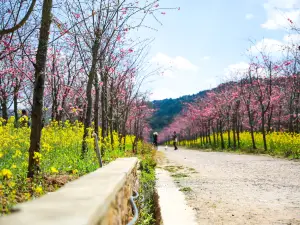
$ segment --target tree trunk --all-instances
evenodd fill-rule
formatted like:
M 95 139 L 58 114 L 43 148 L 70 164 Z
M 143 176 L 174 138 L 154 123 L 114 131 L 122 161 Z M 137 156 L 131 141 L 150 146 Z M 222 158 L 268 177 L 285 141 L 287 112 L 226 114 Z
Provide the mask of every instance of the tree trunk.
M 231 146 L 230 132 L 229 127 L 227 132 L 228 140 L 228 144 L 227 148 L 230 148 Z
M 208 128 L 207 132 L 208 140 L 210 146 L 211 148 L 212 144 L 210 134 L 210 128 Z
M 133 154 L 136 154 L 137 152 L 137 147 L 138 139 L 139 131 L 138 127 L 139 129 L 138 125 L 139 121 L 137 120 L 135 120 L 134 129 L 134 135 L 135 133 L 134 137 L 135 135 L 134 142 L 132 144 L 132 148 Z
M 240 129 L 239 120 L 240 122 L 239 118 L 237 118 L 236 128 L 237 140 L 238 146 L 237 146 L 239 150 L 240 146 Z
M 7 100 L 5 99 L 3 99 L 1 103 L 2 112 L 2 116 L 5 121 L 5 124 L 7 122 L 8 118 L 8 113 L 7 104 Z
M 57 96 L 56 92 L 53 96 L 52 110 L 51 117 L 52 121 L 56 120 L 56 119 L 58 116 L 58 105 Z
M 282 107 L 280 104 L 279 109 L 278 118 L 277 129 L 276 129 L 278 133 L 280 131 L 281 127 L 281 119 Z
M 114 115 L 113 111 L 114 103 L 113 96 L 112 96 L 114 80 L 112 80 L 110 84 L 110 97 L 109 114 L 109 122 L 110 138 L 112 150 L 114 150 L 114 138 L 113 134 L 114 130 Z
M 252 125 L 250 128 L 251 137 L 252 143 L 252 145 L 253 149 L 257 149 L 254 136 L 254 130 Z
M 19 127 L 19 122 L 18 107 L 18 93 L 19 87 L 15 87 L 14 90 L 13 102 L 14 108 L 15 125 L 16 128 Z
M 107 73 L 105 72 L 102 77 L 103 87 L 102 85 L 101 98 L 101 107 L 102 111 L 101 114 L 102 122 L 101 120 L 102 136 L 103 142 L 106 142 L 106 138 L 108 135 L 108 128 L 107 111 Z M 105 152 L 104 145 L 103 144 L 101 150 L 103 155 Z
M 95 40 L 93 44 L 92 51 L 92 63 L 88 78 L 88 81 L 86 91 L 87 102 L 85 119 L 84 122 L 84 131 L 82 145 L 82 156 L 83 158 L 85 154 L 88 149 L 87 148 L 87 144 L 86 139 L 88 135 L 88 128 L 92 127 L 91 126 L 92 110 L 93 101 L 92 103 L 92 90 L 95 74 L 96 76 L 96 67 L 98 56 L 99 49 L 100 45 L 100 31 L 96 31 L 96 35 Z
M 217 147 L 216 146 L 216 136 L 214 127 L 212 127 L 213 133 L 213 148 Z
M 200 139 L 201 147 L 203 147 L 203 138 L 202 140 L 203 136 L 201 131 L 200 135 Z
M 125 152 L 126 148 L 126 137 L 127 133 L 126 128 L 126 122 L 128 118 L 129 112 L 128 110 L 125 112 L 124 119 L 122 122 L 122 128 L 123 144 L 123 149 Z
M 300 103 L 300 93 L 298 92 L 296 98 L 296 111 L 295 109 L 297 118 L 296 121 L 295 128 L 295 132 L 300 133 L 300 125 L 299 127 L 300 119 L 300 105 L 299 107 Z M 300 86 L 299 88 L 300 85 L 298 85 L 298 89 L 299 91 Z
M 94 111 L 94 128 L 96 135 L 97 133 L 98 141 L 99 139 L 99 109 L 100 95 L 100 91 L 98 75 L 96 73 L 95 78 L 95 85 L 94 83 L 95 90 L 95 94 Z
M 228 143 L 228 148 L 232 147 L 231 146 L 230 131 L 230 121 L 229 112 L 227 115 L 227 129 Z
M 219 147 L 219 131 L 218 126 L 218 122 L 217 120 L 216 131 L 216 147 Z
M 236 115 L 234 115 L 233 118 L 232 129 L 233 127 L 233 148 L 236 149 Z
M 222 121 L 220 121 L 220 132 L 221 144 L 221 148 L 224 149 L 225 149 L 225 145 L 223 135 L 223 130 Z
M 257 149 L 255 142 L 254 134 L 254 130 L 253 117 L 253 113 L 251 113 L 250 106 L 251 105 L 247 105 L 247 109 L 248 117 L 249 121 L 250 129 L 252 144 L 253 149 Z
M 265 114 L 263 111 L 261 114 L 262 119 L 261 117 L 261 124 L 262 122 L 261 127 L 261 129 L 263 137 L 264 149 L 265 152 L 267 152 L 267 145 L 266 138 L 265 123 Z
M 32 120 L 32 125 L 30 139 L 29 158 L 28 167 L 28 171 L 27 178 L 33 178 L 34 174 L 39 171 L 39 161 L 37 156 L 34 155 L 40 152 L 40 141 L 42 128 L 43 104 L 44 87 L 45 79 L 45 69 L 47 53 L 48 45 L 49 33 L 51 21 L 52 0 L 44 0 L 43 4 L 41 25 L 40 30 L 40 34 L 38 48 L 36 57 L 35 74 L 35 78 L 33 95 Z
M 205 145 L 205 147 L 207 147 L 208 141 L 207 131 L 206 128 L 204 128 L 203 133 Z
M 268 115 L 268 119 L 267 124 L 268 122 L 267 126 L 268 124 L 267 128 L 268 126 L 267 131 L 270 132 L 271 131 L 272 123 L 271 124 L 272 120 L 273 112 L 273 107 L 271 107 L 270 114 Z
M 51 120 L 53 121 L 57 118 L 58 110 L 58 98 L 57 100 L 58 94 L 58 85 L 56 84 L 55 69 L 55 56 L 53 57 L 52 66 L 52 74 L 51 78 L 52 82 L 52 105 L 51 116 Z M 55 48 L 54 49 L 55 51 Z
M 114 125 L 113 120 L 113 107 L 111 103 L 109 113 L 110 120 L 109 122 L 110 138 L 111 142 L 112 150 L 114 150 L 114 138 L 113 134 L 114 128 L 113 123 Z
M 293 99 L 292 95 L 293 97 L 293 93 L 290 98 L 289 105 L 289 123 L 288 128 L 289 132 L 293 132 Z

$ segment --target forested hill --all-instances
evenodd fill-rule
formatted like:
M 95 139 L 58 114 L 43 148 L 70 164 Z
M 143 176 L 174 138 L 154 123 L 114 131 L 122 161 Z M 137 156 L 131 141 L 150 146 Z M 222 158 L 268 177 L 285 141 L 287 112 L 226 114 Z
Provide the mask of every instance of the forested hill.
M 156 111 L 151 119 L 150 124 L 153 130 L 158 131 L 159 131 L 164 127 L 171 123 L 174 117 L 181 112 L 184 103 L 188 103 L 193 102 L 196 98 L 205 96 L 207 90 L 205 90 L 193 95 L 187 95 L 176 99 L 172 99 L 156 100 L 152 102 L 153 107 Z

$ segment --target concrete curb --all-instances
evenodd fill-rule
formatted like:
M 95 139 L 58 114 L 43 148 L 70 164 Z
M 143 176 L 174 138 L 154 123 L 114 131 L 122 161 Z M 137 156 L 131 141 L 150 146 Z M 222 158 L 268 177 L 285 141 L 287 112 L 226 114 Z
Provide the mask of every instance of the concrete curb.
M 156 169 L 156 176 L 157 180 L 156 187 L 158 198 L 158 204 L 160 208 L 160 212 L 161 218 L 160 224 L 167 225 L 197 225 L 194 212 L 191 207 L 187 206 L 185 199 L 185 197 L 183 193 L 179 191 L 170 175 L 167 171 L 160 169 Z

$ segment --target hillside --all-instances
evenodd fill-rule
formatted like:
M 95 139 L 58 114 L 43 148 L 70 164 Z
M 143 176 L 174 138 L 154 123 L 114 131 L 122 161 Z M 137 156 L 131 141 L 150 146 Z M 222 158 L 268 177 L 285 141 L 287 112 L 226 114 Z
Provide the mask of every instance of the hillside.
M 176 99 L 172 99 L 156 100 L 152 102 L 152 106 L 156 111 L 151 119 L 150 124 L 153 130 L 158 131 L 159 131 L 164 127 L 171 123 L 174 117 L 181 112 L 183 104 L 193 102 L 196 98 L 201 97 L 202 97 L 206 94 L 207 90 L 205 90 L 193 95 L 187 95 Z

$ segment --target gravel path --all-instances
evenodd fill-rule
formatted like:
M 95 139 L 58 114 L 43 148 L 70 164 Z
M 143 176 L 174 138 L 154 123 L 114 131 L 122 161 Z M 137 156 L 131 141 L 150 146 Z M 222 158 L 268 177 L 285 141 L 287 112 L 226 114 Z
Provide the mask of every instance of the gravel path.
M 175 181 L 180 187 L 189 187 L 193 190 L 186 193 L 187 202 L 196 212 L 198 224 L 288 224 L 300 224 L 300 163 L 287 160 L 277 159 L 265 156 L 240 155 L 236 154 L 215 152 L 204 152 L 192 150 L 182 150 L 176 151 L 169 149 L 165 151 L 162 147 L 160 151 L 165 153 L 166 159 L 160 163 L 160 167 L 170 170 L 175 174 L 179 174 Z M 190 177 L 180 177 L 180 174 L 186 174 Z M 177 166 L 184 166 L 182 167 L 170 167 L 170 165 Z

